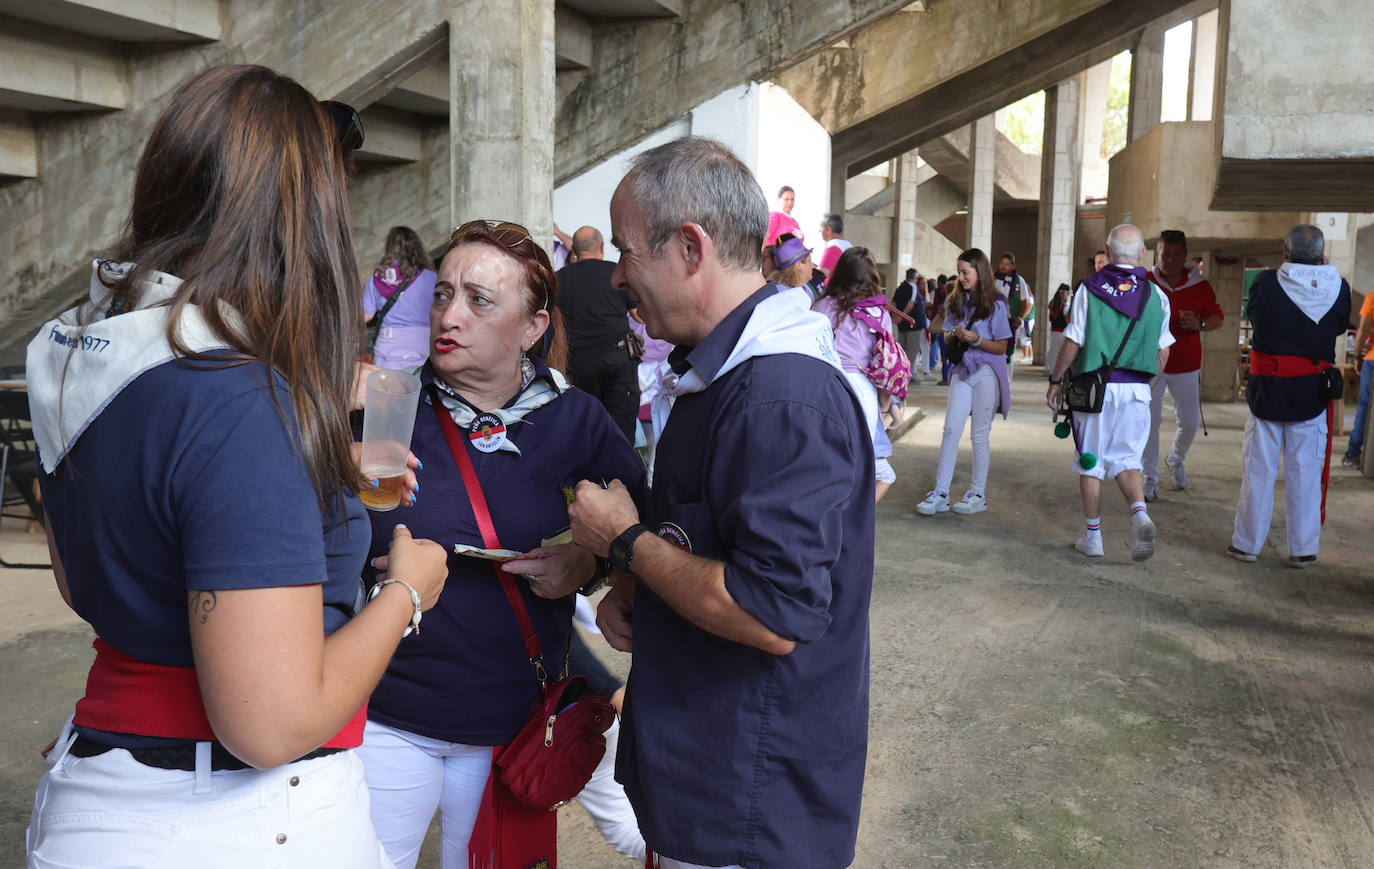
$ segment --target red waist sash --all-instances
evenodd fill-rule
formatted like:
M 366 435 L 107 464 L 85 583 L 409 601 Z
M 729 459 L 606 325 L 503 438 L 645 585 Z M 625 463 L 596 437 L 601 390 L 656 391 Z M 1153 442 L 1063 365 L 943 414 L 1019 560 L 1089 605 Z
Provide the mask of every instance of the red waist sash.
M 108 732 L 203 741 L 216 739 L 204 708 L 195 668 L 158 665 L 125 655 L 98 637 L 93 644 L 97 654 L 88 674 L 85 696 L 76 703 L 73 724 Z M 361 745 L 367 707 L 366 702 L 343 728 L 321 748 L 353 748 Z
M 1289 378 L 1315 375 L 1332 367 L 1332 363 L 1325 360 L 1315 360 L 1305 357 L 1290 355 L 1266 353 L 1251 349 L 1249 373 L 1255 375 Z

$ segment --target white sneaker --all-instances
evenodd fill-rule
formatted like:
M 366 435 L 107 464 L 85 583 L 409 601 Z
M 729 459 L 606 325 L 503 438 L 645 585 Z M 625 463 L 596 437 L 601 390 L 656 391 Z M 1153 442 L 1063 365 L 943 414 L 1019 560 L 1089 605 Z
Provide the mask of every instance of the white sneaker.
M 949 499 L 947 494 L 942 494 L 932 490 L 927 496 L 916 508 L 917 513 L 924 515 L 933 515 L 938 512 L 949 512 L 951 508 Z
M 964 495 L 960 501 L 954 504 L 952 508 L 954 512 L 963 515 L 970 515 L 988 510 L 985 495 L 976 493 L 970 491 Z
M 1104 553 L 1102 539 L 1100 534 L 1090 540 L 1086 534 L 1075 541 L 1074 546 L 1076 550 L 1085 555 L 1091 557 L 1102 557 Z
M 1180 490 L 1186 489 L 1188 484 L 1186 472 L 1182 460 L 1175 460 L 1172 454 L 1166 455 L 1165 462 L 1172 475 L 1175 487 Z
M 1158 498 L 1158 482 L 1145 479 L 1143 489 L 1143 500 L 1148 503 L 1153 502 Z
M 1132 552 L 1131 556 L 1134 561 L 1146 561 L 1154 554 L 1156 538 L 1156 527 L 1147 514 L 1143 512 L 1138 514 L 1133 518 L 1132 527 Z

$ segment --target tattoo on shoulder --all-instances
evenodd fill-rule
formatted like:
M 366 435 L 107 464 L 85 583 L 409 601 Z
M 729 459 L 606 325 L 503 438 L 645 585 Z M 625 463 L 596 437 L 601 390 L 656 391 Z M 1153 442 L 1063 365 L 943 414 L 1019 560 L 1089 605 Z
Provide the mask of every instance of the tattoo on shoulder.
M 210 590 L 195 590 L 190 592 L 189 599 L 189 613 L 192 618 L 199 617 L 200 624 L 205 624 L 209 616 L 217 606 L 217 592 Z

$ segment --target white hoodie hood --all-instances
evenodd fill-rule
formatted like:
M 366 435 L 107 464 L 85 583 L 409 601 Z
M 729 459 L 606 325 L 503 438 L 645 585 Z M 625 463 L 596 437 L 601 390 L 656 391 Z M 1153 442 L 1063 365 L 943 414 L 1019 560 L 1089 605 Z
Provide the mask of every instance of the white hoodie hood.
M 1164 279 L 1157 266 L 1151 269 L 1150 278 L 1156 285 L 1168 292 L 1177 292 L 1194 285 L 1205 283 L 1205 278 L 1202 272 L 1193 264 L 1187 264 L 1182 282 L 1177 287 L 1170 287 Z
M 112 318 L 105 317 L 114 290 L 109 288 L 133 268 L 133 264 L 97 260 L 93 261 L 89 301 L 46 322 L 27 347 L 26 372 L 34 435 L 43 471 L 51 473 L 74 445 L 77 439 L 115 397 L 139 375 L 176 357 L 166 337 L 169 309 L 166 305 L 183 282 L 177 276 L 153 271 L 142 284 L 137 308 Z M 194 353 L 228 347 L 211 332 L 197 306 L 184 306 L 178 325 L 180 340 Z
M 735 347 L 709 383 L 694 368 L 680 376 L 669 372 L 663 377 L 661 390 L 651 404 L 655 443 L 660 438 L 666 425 L 676 396 L 703 391 L 713 382 L 748 360 L 757 357 L 793 353 L 817 359 L 830 365 L 843 375 L 842 364 L 834 348 L 834 335 L 828 318 L 810 309 L 811 298 L 803 289 L 795 288 L 772 294 L 756 305 Z
M 1336 302 L 1342 286 L 1342 281 L 1338 269 L 1331 265 L 1315 265 L 1286 262 L 1277 269 L 1277 277 L 1281 288 L 1302 312 L 1315 323 L 1319 322 Z

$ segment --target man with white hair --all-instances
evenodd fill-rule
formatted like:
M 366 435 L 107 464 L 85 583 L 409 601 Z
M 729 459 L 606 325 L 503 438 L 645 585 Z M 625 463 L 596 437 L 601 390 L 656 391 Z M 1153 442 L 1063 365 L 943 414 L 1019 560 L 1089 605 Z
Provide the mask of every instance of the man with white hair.
M 830 324 L 803 293 L 779 292 L 758 275 L 768 207 L 748 168 L 718 141 L 687 136 L 640 154 L 610 200 L 613 242 L 622 252 L 613 283 L 627 290 L 651 335 L 677 344 L 652 413 L 658 437 L 651 496 L 642 517 L 622 484 L 581 481 L 568 512 L 577 544 L 609 559 L 619 575 L 599 609 L 598 622 L 612 647 L 633 652 L 616 771 L 634 808 L 644 837 L 664 869 L 683 867 L 844 867 L 853 861 L 865 767 L 868 702 L 868 616 L 874 548 L 874 444 L 833 346 Z
M 1113 228 L 1106 239 L 1110 264 L 1083 280 L 1074 296 L 1071 313 L 1047 393 L 1047 404 L 1058 411 L 1062 396 L 1061 377 L 1071 368 L 1075 377 L 1100 372 L 1106 381 L 1100 413 L 1075 412 L 1071 420 L 1078 457 L 1073 469 L 1078 473 L 1085 520 L 1085 534 L 1075 542 L 1075 549 L 1092 558 L 1104 555 L 1100 518 L 1101 484 L 1105 476 L 1114 477 L 1132 512 L 1132 560 L 1143 561 L 1154 555 L 1156 532 L 1144 499 L 1141 456 L 1149 434 L 1151 386 L 1165 366 L 1173 339 L 1169 329 L 1170 306 L 1163 292 L 1150 281 L 1148 271 L 1138 266 L 1145 250 L 1142 232 L 1130 223 Z
M 1325 237 L 1316 226 L 1300 225 L 1290 230 L 1284 245 L 1285 262 L 1279 269 L 1262 272 L 1252 284 L 1245 313 L 1254 328 L 1246 395 L 1251 413 L 1244 430 L 1242 451 L 1243 473 L 1232 541 L 1226 553 L 1241 562 L 1254 563 L 1268 536 L 1280 459 L 1284 469 L 1289 568 L 1306 568 L 1317 561 L 1321 527 L 1325 517 L 1324 495 L 1329 469 L 1332 401 L 1339 396 L 1340 372 L 1334 368 L 1334 341 L 1346 330 L 1352 307 L 1350 288 L 1334 266 L 1324 264 Z

